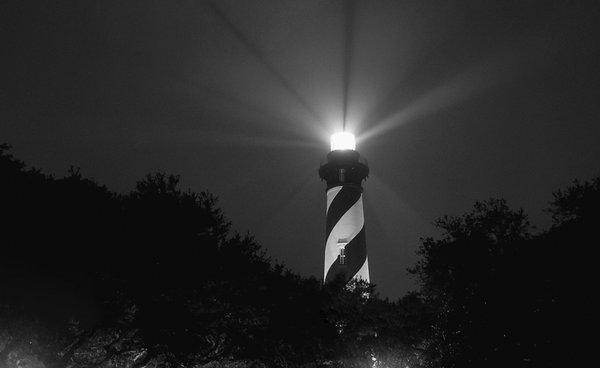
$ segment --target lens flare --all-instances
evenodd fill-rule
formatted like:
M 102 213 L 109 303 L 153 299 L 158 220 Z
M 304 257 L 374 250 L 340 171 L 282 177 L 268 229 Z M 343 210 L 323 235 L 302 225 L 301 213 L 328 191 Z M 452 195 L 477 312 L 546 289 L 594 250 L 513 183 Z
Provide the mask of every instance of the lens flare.
M 331 135 L 331 151 L 340 150 L 355 150 L 356 146 L 355 138 L 353 134 L 346 132 L 339 132 Z

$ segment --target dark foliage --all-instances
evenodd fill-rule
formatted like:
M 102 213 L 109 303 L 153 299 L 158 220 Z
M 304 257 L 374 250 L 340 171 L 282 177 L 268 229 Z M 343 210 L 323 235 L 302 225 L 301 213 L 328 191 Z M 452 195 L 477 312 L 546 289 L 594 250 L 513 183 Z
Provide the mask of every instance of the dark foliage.
M 592 285 L 596 230 L 599 226 L 600 177 L 588 183 L 577 182 L 555 193 L 549 209 L 555 222 L 551 228 L 535 235 L 523 210 L 511 210 L 503 199 L 493 199 L 476 203 L 472 211 L 459 217 L 444 216 L 435 223 L 446 233 L 441 239 L 423 238 L 418 263 L 409 271 L 421 281 L 421 289 L 394 302 L 379 298 L 372 285 L 357 283 L 346 287 L 338 282 L 323 286 L 319 280 L 299 277 L 279 265 L 273 264 L 250 235 L 233 234 L 213 195 L 180 190 L 178 176 L 156 173 L 145 176 L 129 194 L 116 194 L 72 168 L 66 177 L 57 179 L 30 168 L 10 155 L 6 145 L 0 147 L 1 254 L 0 259 L 0 367 L 157 367 L 162 366 L 255 367 L 489 367 L 494 366 L 550 367 L 576 364 L 594 351 L 584 331 L 593 327 L 594 298 Z
M 473 211 L 459 217 L 444 217 L 435 222 L 447 235 L 441 239 L 425 238 L 420 249 L 421 260 L 409 271 L 420 278 L 422 287 L 421 294 L 434 312 L 434 320 L 428 333 L 426 350 L 434 365 L 445 367 L 475 367 L 498 366 L 550 367 L 584 361 L 591 351 L 589 340 L 582 337 L 585 326 L 592 324 L 591 269 L 593 232 L 600 224 L 600 218 L 596 209 L 600 204 L 599 178 L 590 183 L 575 182 L 570 188 L 556 192 L 550 210 L 555 222 L 550 230 L 532 236 L 528 220 L 522 210 L 512 211 L 504 200 L 494 199 L 476 204 Z
M 83 176 L 73 167 L 65 178 L 57 179 L 26 167 L 8 153 L 8 146 L 2 145 L 0 153 L 0 201 L 5 214 L 2 225 L 2 255 L 0 262 L 0 362 L 12 368 L 23 365 L 63 367 L 177 365 L 230 364 L 277 366 L 310 366 L 371 363 L 373 354 L 402 350 L 395 359 L 411 356 L 416 337 L 404 340 L 400 334 L 403 306 L 378 299 L 369 289 L 370 298 L 364 299 L 366 284 L 349 291 L 338 285 L 323 287 L 319 280 L 302 278 L 271 262 L 250 235 L 243 236 L 231 233 L 229 224 L 211 194 L 180 191 L 178 177 L 161 173 L 150 174 L 138 182 L 131 194 L 119 195 Z

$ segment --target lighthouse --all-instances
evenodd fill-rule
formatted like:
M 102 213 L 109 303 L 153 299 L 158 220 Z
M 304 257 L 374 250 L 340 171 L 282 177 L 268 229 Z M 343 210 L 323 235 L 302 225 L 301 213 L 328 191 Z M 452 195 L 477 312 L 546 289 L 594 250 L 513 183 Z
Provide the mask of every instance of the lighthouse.
M 369 274 L 362 195 L 363 191 L 362 182 L 368 175 L 369 171 L 367 163 L 356 150 L 355 138 L 352 134 L 345 132 L 333 134 L 331 140 L 331 150 L 328 154 L 325 162 L 319 167 L 319 177 L 327 183 L 326 192 L 327 201 L 326 218 L 326 239 L 324 261 L 324 274 L 323 279 L 325 283 L 341 278 L 347 283 L 352 280 L 362 280 L 369 282 Z

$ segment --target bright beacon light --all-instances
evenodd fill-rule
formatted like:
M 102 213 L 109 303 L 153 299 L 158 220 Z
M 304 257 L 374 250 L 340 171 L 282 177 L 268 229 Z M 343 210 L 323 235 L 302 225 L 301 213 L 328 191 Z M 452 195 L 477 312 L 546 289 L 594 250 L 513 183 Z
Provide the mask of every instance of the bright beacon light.
M 356 146 L 355 138 L 353 134 L 345 132 L 340 132 L 332 135 L 331 138 L 331 151 L 340 150 L 355 150 Z

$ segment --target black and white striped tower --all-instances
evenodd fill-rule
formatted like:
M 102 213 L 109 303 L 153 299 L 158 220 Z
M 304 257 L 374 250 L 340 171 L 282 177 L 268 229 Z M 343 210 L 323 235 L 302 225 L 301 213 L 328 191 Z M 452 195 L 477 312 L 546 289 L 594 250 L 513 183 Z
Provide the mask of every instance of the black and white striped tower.
M 327 156 L 327 161 L 319 167 L 319 175 L 327 184 L 326 241 L 324 263 L 324 283 L 330 282 L 340 277 L 346 282 L 355 279 L 359 279 L 369 282 L 369 273 L 365 233 L 362 193 L 362 181 L 368 176 L 369 170 L 366 162 L 355 149 L 355 141 L 352 133 L 335 133 L 331 139 L 331 151 Z

